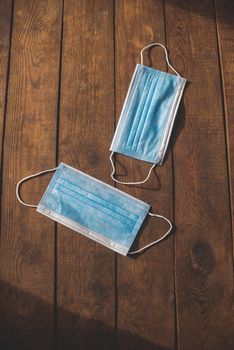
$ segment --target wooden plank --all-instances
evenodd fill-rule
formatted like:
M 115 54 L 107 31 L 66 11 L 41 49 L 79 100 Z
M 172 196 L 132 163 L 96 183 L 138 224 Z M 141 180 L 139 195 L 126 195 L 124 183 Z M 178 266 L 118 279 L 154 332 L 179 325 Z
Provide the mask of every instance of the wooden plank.
M 61 92 L 61 105 L 59 137 L 59 159 L 68 164 L 106 182 L 110 182 L 110 166 L 108 162 L 109 148 L 114 128 L 114 87 L 113 42 L 113 13 L 112 2 L 107 0 L 101 1 L 69 1 L 64 2 L 64 29 L 63 42 Z M 59 225 L 58 232 L 58 349 L 74 348 L 85 349 L 113 349 L 115 341 L 115 254 L 110 250 L 74 232 Z
M 233 1 L 229 0 L 225 0 L 223 1 L 216 1 L 216 12 L 218 36 L 218 41 L 219 45 L 221 66 L 222 76 L 222 85 L 224 97 L 225 123 L 228 152 L 230 187 L 232 210 L 232 229 L 234 226 L 234 137 L 233 139 L 234 131 L 234 85 L 233 81 L 234 71 L 234 32 L 233 19 L 234 5 Z
M 6 96 L 6 92 L 8 81 L 9 58 L 10 46 L 10 33 L 11 29 L 12 9 L 12 1 L 2 0 L 0 3 L 0 154 L 2 154 L 2 142 L 3 138 L 4 120 L 5 116 Z M 0 168 L 2 165 L 0 163 Z
M 175 345 L 174 322 L 173 247 L 173 236 L 159 245 L 152 248 L 140 256 L 136 258 L 118 256 L 118 276 L 117 280 L 118 292 L 118 349 L 173 349 Z M 153 42 L 160 42 L 165 43 L 164 28 L 164 9 L 161 1 L 126 1 L 118 0 L 116 4 L 115 12 L 116 16 L 116 93 L 117 117 L 120 114 L 128 87 L 136 64 L 140 62 L 140 50 L 145 46 Z M 173 219 L 173 196 L 171 158 L 169 154 L 163 167 L 157 168 L 155 173 L 151 177 L 149 182 L 139 187 L 118 185 L 119 188 L 151 204 L 153 212 L 162 214 Z M 150 164 L 117 155 L 117 175 L 126 172 L 126 176 L 118 177 L 124 181 L 132 181 L 145 178 Z M 168 227 L 153 217 L 146 223 L 137 245 L 142 246 L 158 238 Z M 167 70 L 163 49 L 155 48 L 143 56 L 145 64 L 163 70 Z M 122 163 L 121 167 L 118 162 Z
M 0 267 L 1 289 L 0 293 L 1 323 L 1 346 L 5 349 L 51 349 L 53 340 L 53 303 L 54 291 L 53 287 L 54 257 L 54 223 L 37 214 L 35 209 L 24 207 L 17 202 L 15 191 L 17 181 L 26 175 L 55 166 L 57 91 L 60 44 L 61 9 L 59 0 L 45 1 L 37 1 L 24 0 L 15 2 L 14 11 L 8 101 L 4 144 L 1 233 Z M 22 189 L 22 194 L 25 201 L 37 204 L 50 177 L 43 177 L 25 184 Z
M 185 124 L 182 128 L 174 150 L 175 194 L 175 222 L 178 229 L 175 240 L 176 244 L 176 287 L 177 303 L 178 337 L 179 349 L 213 349 L 233 349 L 233 337 L 231 333 L 232 273 L 231 237 L 226 159 L 222 104 L 214 6 L 212 1 L 178 1 L 174 4 L 169 1 L 166 5 L 166 23 L 167 39 L 173 61 L 181 72 L 190 82 L 185 94 Z

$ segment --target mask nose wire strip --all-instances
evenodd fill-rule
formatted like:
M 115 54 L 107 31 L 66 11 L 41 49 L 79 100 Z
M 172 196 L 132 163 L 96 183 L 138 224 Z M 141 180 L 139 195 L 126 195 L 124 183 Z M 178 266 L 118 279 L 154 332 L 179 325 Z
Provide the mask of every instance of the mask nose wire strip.
M 149 212 L 148 214 L 151 216 L 160 218 L 164 220 L 169 224 L 169 228 L 167 232 L 161 237 L 155 241 L 135 251 L 132 251 L 128 253 L 130 255 L 137 254 L 141 252 L 158 243 L 164 239 L 169 235 L 171 231 L 173 226 L 172 225 L 171 221 L 165 217 L 161 215 L 155 214 Z
M 166 47 L 160 43 L 153 43 L 143 48 L 140 53 L 141 61 L 142 66 L 143 64 L 143 52 L 147 49 L 153 46 L 159 46 L 163 48 L 165 52 L 165 55 L 166 61 L 169 67 L 180 77 L 181 77 L 177 70 L 171 65 L 168 57 L 168 53 Z
M 145 179 L 141 181 L 135 182 L 126 182 L 118 180 L 114 177 L 115 172 L 116 172 L 115 166 L 112 158 L 114 152 L 111 152 L 110 159 L 109 157 L 112 166 L 112 170 L 111 177 L 114 181 L 120 184 L 131 185 L 139 185 L 145 183 L 149 178 L 153 169 L 156 165 L 157 164 L 153 164 L 149 170 L 147 177 Z
M 28 180 L 36 177 L 45 173 L 52 172 L 56 170 L 57 168 L 56 166 L 55 168 L 49 169 L 33 174 L 26 177 L 25 177 L 18 182 L 16 186 L 16 196 L 19 202 L 24 205 L 28 207 L 38 208 L 37 207 L 37 205 L 31 204 L 29 204 L 25 202 L 21 199 L 20 192 L 20 187 L 22 183 Z

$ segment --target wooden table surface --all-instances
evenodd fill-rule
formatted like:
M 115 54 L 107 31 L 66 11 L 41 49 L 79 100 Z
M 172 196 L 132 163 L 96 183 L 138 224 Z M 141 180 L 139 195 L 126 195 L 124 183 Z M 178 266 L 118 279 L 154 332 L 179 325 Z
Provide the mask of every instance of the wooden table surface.
M 232 0 L 162 1 L 156 0 L 0 0 L 0 83 L 1 221 L 0 270 L 0 345 L 3 350 L 89 349 L 168 350 L 234 350 L 233 325 L 231 315 L 233 284 L 232 217 L 233 211 L 234 157 L 234 7 Z M 142 47 L 156 41 L 163 43 L 168 47 L 172 64 L 189 80 L 177 117 L 172 139 L 164 165 L 157 168 L 147 184 L 141 187 L 116 186 L 121 189 L 151 204 L 153 212 L 162 214 L 174 221 L 175 230 L 168 239 L 136 258 L 124 257 L 50 220 L 17 202 L 15 188 L 18 180 L 32 173 L 56 166 L 61 160 L 114 186 L 110 178 L 109 148 L 135 65 L 140 62 L 139 54 Z M 118 156 L 118 174 L 127 174 L 120 179 L 139 179 L 145 176 L 149 164 Z M 22 188 L 22 197 L 29 202 L 37 204 L 52 175 L 46 175 L 25 184 Z M 166 226 L 157 220 L 152 219 L 147 221 L 136 244 L 140 246 L 153 240 L 164 232 Z M 146 64 L 162 70 L 167 70 L 162 49 L 155 48 L 145 55 Z

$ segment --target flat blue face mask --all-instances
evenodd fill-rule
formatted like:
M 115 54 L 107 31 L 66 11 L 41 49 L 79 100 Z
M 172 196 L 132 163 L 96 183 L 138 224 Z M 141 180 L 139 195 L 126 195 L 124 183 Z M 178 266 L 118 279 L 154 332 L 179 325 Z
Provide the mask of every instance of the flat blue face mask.
M 123 255 L 139 253 L 140 252 L 164 239 L 170 232 L 172 228 L 171 222 L 166 218 L 160 215 L 149 213 L 150 205 L 131 196 L 82 172 L 75 169 L 63 163 L 56 168 L 47 170 L 24 178 L 17 184 L 16 193 L 19 202 L 27 206 L 36 208 L 38 212 L 70 228 Z M 147 214 L 161 218 L 167 221 L 170 227 L 168 231 L 161 238 L 134 252 L 128 252 Z M 29 179 L 50 171 L 56 171 L 50 183 L 38 205 L 33 205 L 25 203 L 20 197 L 19 190 L 22 183 Z
M 186 81 L 171 65 L 168 58 L 167 50 L 162 44 L 154 43 L 143 48 L 141 52 L 141 64 L 137 64 L 131 81 L 120 117 L 110 149 L 112 152 L 110 158 L 113 172 L 111 176 L 114 181 L 124 184 L 141 184 L 147 181 L 153 168 L 157 165 L 162 165 L 163 161 L 168 145 L 175 118 L 185 85 Z M 148 162 L 153 164 L 150 169 L 148 175 L 144 180 L 136 182 L 125 182 L 117 180 L 114 176 L 115 172 L 113 157 L 114 151 L 127 156 Z M 160 46 L 165 50 L 166 60 L 169 67 L 177 74 L 174 75 L 151 68 L 143 65 L 143 51 L 152 46 Z

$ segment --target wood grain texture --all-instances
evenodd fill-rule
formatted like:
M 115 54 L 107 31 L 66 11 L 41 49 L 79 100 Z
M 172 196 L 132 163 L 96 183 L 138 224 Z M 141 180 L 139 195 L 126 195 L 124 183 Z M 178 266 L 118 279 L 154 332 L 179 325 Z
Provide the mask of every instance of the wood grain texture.
M 114 128 L 114 77 L 113 54 L 113 14 L 112 1 L 96 1 L 64 1 L 64 26 L 62 64 L 61 95 L 61 104 L 59 130 L 59 160 L 68 164 L 106 182 L 110 182 L 110 166 L 108 162 L 109 148 Z M 113 349 L 115 342 L 115 253 L 89 239 L 59 225 L 58 230 L 58 349 Z M 64 311 L 68 316 L 64 318 Z
M 232 277 L 231 235 L 229 211 L 229 203 L 222 102 L 214 6 L 211 1 L 189 1 L 185 4 L 182 0 L 175 3 L 168 1 L 166 5 L 166 15 L 167 39 L 171 55 L 179 70 L 190 82 L 185 94 L 185 124 L 174 149 L 175 194 L 175 222 L 178 229 L 175 240 L 176 244 L 176 280 L 178 335 L 179 349 L 229 350 L 233 349 L 233 337 L 231 333 Z
M 6 101 L 6 93 L 8 81 L 9 58 L 10 46 L 10 41 L 12 13 L 12 1 L 4 0 L 0 2 L 0 154 L 2 154 L 2 145 L 5 113 Z M 3 166 L 0 164 L 0 168 Z
M 176 350 L 230 350 L 234 349 L 233 324 L 231 316 L 233 289 L 232 241 L 230 212 L 233 220 L 234 142 L 234 104 L 233 81 L 234 43 L 233 2 L 229 0 L 188 0 L 127 0 L 14 0 L 0 0 L 0 153 L 3 144 L 3 154 L 1 175 L 0 308 L 0 348 L 5 350 L 76 350 Z M 176 230 L 170 238 L 137 257 L 123 257 L 76 233 L 52 222 L 32 209 L 21 206 L 15 198 L 15 187 L 18 180 L 29 174 L 55 166 L 56 161 L 63 161 L 114 186 L 110 179 L 109 148 L 135 65 L 140 62 L 140 51 L 142 47 L 155 41 L 165 43 L 169 50 L 170 61 L 188 81 L 182 104 L 179 110 L 168 153 L 163 167 L 158 167 L 147 183 L 140 187 L 116 186 L 122 190 L 151 204 L 153 212 L 162 214 L 175 221 Z M 127 181 L 144 178 L 149 168 L 149 164 L 118 155 L 116 165 L 119 178 Z M 52 175 L 46 175 L 22 185 L 22 197 L 27 202 L 38 203 Z M 150 218 L 143 226 L 134 248 L 155 240 L 168 228 L 158 220 Z M 162 49 L 154 48 L 144 54 L 144 64 L 167 71 L 165 59 Z
M 36 213 L 35 209 L 24 207 L 18 203 L 15 194 L 16 183 L 24 176 L 51 167 L 55 166 L 57 92 L 60 43 L 60 1 L 37 1 L 24 0 L 15 2 L 14 7 L 11 58 L 10 63 L 10 73 L 3 160 L 2 210 L 1 227 L 0 274 L 1 284 L 0 288 L 1 326 L 0 338 L 1 348 L 8 349 L 51 349 L 53 338 L 53 312 L 54 224 L 48 220 Z M 22 195 L 26 202 L 37 203 L 49 179 L 44 177 L 33 181 L 22 187 Z
M 234 39 L 234 27 L 233 22 L 234 2 L 230 0 L 226 0 L 224 1 L 216 1 L 216 13 L 218 37 L 218 41 L 220 53 L 220 57 L 222 77 L 222 84 L 224 99 L 225 123 L 227 140 L 228 154 L 228 163 L 229 169 L 231 201 L 232 207 L 231 206 L 232 222 L 232 229 L 234 226 L 234 159 Z M 234 241 L 234 235 L 233 238 Z
M 117 280 L 118 292 L 118 349 L 174 349 L 175 344 L 174 323 L 173 261 L 173 237 L 171 237 L 159 245 L 152 248 L 143 254 L 135 258 L 118 256 L 118 276 Z M 162 1 L 125 1 L 117 0 L 115 10 L 116 19 L 115 23 L 116 43 L 115 48 L 116 56 L 116 116 L 119 117 L 130 81 L 136 64 L 140 62 L 140 49 L 152 42 L 160 42 L 165 43 L 164 10 Z M 173 219 L 173 196 L 171 158 L 169 155 L 162 169 L 158 167 L 147 183 L 141 186 L 116 185 L 121 189 L 150 204 L 154 213 L 159 213 Z M 138 181 L 146 177 L 150 164 L 119 155 L 117 155 L 118 162 L 116 162 L 117 174 L 126 175 L 117 177 L 124 181 Z M 139 247 L 153 241 L 161 235 L 168 227 L 159 221 L 151 217 L 144 225 L 137 243 L 133 248 Z M 161 48 L 154 48 L 144 54 L 144 63 L 155 68 L 166 70 L 165 56 Z

